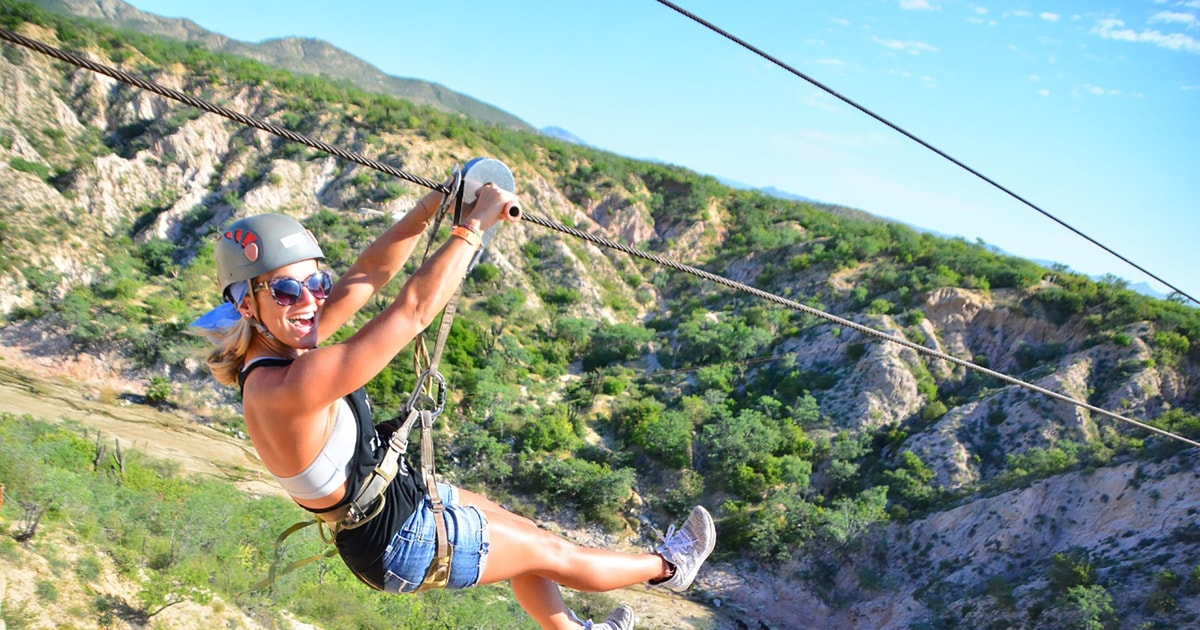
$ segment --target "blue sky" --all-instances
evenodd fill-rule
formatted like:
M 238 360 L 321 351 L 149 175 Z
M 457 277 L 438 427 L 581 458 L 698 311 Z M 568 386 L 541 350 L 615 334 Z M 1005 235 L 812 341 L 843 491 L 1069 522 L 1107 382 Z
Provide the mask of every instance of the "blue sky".
M 654 0 L 459 2 L 314 1 L 133 0 L 134 7 L 163 16 L 188 18 L 206 28 L 246 42 L 289 36 L 319 37 L 394 75 L 428 80 L 495 105 L 538 127 L 559 126 L 597 147 L 638 158 L 652 158 L 755 186 L 768 186 L 993 245 L 1025 258 L 1057 261 L 1092 276 L 1107 273 L 1167 291 L 1135 269 L 918 144 Z M 1200 294 L 1200 62 L 1200 0 L 1094 0 L 1071 2 L 963 2 L 948 0 L 677 0 L 677 4 L 768 53 L 966 164 L 1198 299 Z

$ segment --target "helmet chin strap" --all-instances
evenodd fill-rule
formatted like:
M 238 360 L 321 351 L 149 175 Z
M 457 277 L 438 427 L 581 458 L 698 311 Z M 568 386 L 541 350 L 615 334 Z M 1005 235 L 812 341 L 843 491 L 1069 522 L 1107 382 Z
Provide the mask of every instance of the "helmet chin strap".
M 255 317 L 251 317 L 250 321 L 255 330 L 266 339 L 272 341 L 276 339 L 272 333 L 268 330 L 266 326 Z

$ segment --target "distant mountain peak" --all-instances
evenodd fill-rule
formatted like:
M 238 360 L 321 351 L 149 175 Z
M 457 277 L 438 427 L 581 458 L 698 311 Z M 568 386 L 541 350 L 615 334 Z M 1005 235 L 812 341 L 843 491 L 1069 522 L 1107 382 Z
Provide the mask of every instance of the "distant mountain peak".
M 539 130 L 544 135 L 580 146 L 591 146 L 586 142 L 565 129 L 555 126 L 548 126 Z

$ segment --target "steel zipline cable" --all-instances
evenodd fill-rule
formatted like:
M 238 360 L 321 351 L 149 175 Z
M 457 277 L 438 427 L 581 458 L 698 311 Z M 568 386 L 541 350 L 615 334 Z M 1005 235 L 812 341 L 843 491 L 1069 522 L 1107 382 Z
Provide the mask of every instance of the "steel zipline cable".
M 700 24 L 836 98 L 940 156 L 1065 228 L 1127 264 L 1164 285 L 1179 295 L 1186 298 L 1195 304 L 1200 305 L 1200 301 L 1177 287 L 1052 214 L 1008 188 L 879 115 L 782 61 L 668 0 L 655 0 L 661 4 Z
M 1086 409 L 1095 413 L 1198 448 L 1200 443 L 1140 421 L 1114 413 L 1088 403 L 990 369 L 801 303 L 658 255 L 647 252 L 525 212 L 521 219 L 601 246 L 612 249 L 752 295 L 779 305 L 827 320 L 865 335 L 893 343 L 980 373 L 1004 382 L 1031 390 L 1057 400 Z M 7 41 L 185 104 L 282 137 L 446 194 L 450 192 L 446 186 L 429 179 L 412 174 L 354 152 L 341 149 L 298 133 L 140 78 L 4 29 L 0 29 L 0 38 Z

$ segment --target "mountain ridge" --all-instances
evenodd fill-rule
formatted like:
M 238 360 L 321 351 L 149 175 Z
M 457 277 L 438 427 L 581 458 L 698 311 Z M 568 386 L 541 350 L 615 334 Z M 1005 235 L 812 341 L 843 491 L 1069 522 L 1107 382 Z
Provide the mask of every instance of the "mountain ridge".
M 258 43 L 242 42 L 208 30 L 186 18 L 168 18 L 145 12 L 120 0 L 34 0 L 36 4 L 47 10 L 99 21 L 112 26 L 197 44 L 209 50 L 238 55 L 301 74 L 345 79 L 361 89 L 397 96 L 421 105 L 427 105 L 443 111 L 460 113 L 488 123 L 521 130 L 533 130 L 530 125 L 513 114 L 433 82 L 390 75 L 340 48 L 317 38 L 299 37 L 271 38 Z

